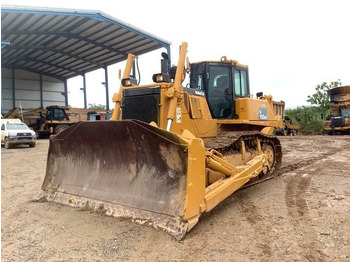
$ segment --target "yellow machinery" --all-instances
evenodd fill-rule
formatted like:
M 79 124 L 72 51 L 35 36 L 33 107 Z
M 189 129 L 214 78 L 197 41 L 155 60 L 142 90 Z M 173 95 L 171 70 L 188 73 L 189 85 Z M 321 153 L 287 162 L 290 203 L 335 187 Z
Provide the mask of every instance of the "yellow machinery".
M 46 175 L 42 187 L 43 191 L 41 199 L 66 204 L 71 206 L 103 213 L 112 216 L 130 218 L 136 222 L 153 226 L 164 230 L 178 239 L 182 239 L 185 235 L 198 221 L 201 214 L 209 211 L 245 184 L 267 179 L 275 168 L 280 167 L 282 155 L 279 140 L 271 135 L 275 128 L 281 128 L 283 124 L 281 117 L 275 115 L 271 96 L 261 96 L 254 98 L 249 94 L 248 67 L 223 57 L 220 61 L 206 61 L 192 64 L 186 63 L 187 43 L 182 43 L 177 67 L 153 76 L 154 83 L 147 85 L 137 85 L 129 75 L 136 56 L 129 54 L 120 89 L 113 97 L 115 107 L 111 121 L 97 122 L 99 121 L 79 122 L 50 140 Z M 190 82 L 186 87 L 182 86 L 186 72 L 190 72 Z M 168 61 L 165 55 L 163 61 Z
M 52 133 L 57 134 L 66 129 L 77 122 L 82 121 L 86 121 L 92 118 L 104 120 L 107 118 L 109 113 L 105 110 L 99 110 L 98 112 L 91 109 L 75 108 L 63 106 L 52 105 L 45 108 L 35 108 L 22 110 L 18 107 L 14 108 L 5 115 L 4 118 L 17 118 L 21 119 L 25 123 L 41 137 L 50 136 Z
M 350 86 L 343 86 L 339 87 L 336 87 L 329 90 L 327 92 L 330 97 L 331 107 L 331 114 L 327 118 L 325 122 L 325 130 L 329 135 L 342 134 L 350 134 Z
M 283 101 L 273 101 L 273 103 L 275 114 L 280 116 L 283 120 L 284 125 L 283 128 L 276 128 L 274 132 L 274 134 L 279 135 L 285 135 L 283 136 L 292 135 L 297 135 L 298 131 L 300 128 L 300 126 L 292 123 L 292 121 L 285 113 L 285 102 Z

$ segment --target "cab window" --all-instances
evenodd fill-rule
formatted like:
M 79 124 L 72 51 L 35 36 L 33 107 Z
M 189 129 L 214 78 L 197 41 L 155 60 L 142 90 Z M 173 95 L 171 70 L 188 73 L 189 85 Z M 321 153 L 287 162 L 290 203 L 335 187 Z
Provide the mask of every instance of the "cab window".
M 209 106 L 213 118 L 228 118 L 232 111 L 232 93 L 230 83 L 230 67 L 225 66 L 221 66 L 211 65 L 209 69 L 209 74 L 207 95 L 208 99 Z
M 235 95 L 239 97 L 245 97 L 249 95 L 249 91 L 247 77 L 247 73 L 245 70 L 235 69 L 234 71 L 234 75 Z
M 204 85 L 203 78 L 205 67 L 203 64 L 195 64 L 191 65 L 191 71 L 190 84 L 190 88 L 204 90 Z
M 66 119 L 65 118 L 65 114 L 63 110 L 61 109 L 54 109 L 54 114 L 55 118 L 62 120 Z
M 47 114 L 46 119 L 51 120 L 65 120 L 66 118 L 65 113 L 62 109 L 56 108 L 52 108 L 54 109 L 49 109 L 47 112 Z
M 197 85 L 196 88 L 201 90 L 205 89 L 203 87 L 203 76 L 202 75 L 198 75 L 197 81 Z
M 51 109 L 47 111 L 46 117 L 48 120 L 52 120 L 53 118 L 53 110 Z
M 350 109 L 341 109 L 341 116 L 344 116 L 346 118 L 350 118 Z

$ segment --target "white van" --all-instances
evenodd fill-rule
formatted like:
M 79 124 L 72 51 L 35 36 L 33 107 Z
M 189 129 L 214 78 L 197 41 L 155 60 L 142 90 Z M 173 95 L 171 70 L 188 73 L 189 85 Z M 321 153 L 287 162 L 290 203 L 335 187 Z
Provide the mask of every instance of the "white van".
M 4 144 L 5 148 L 10 148 L 14 145 L 23 144 L 27 144 L 31 147 L 35 147 L 36 141 L 36 133 L 32 130 L 30 130 L 28 126 L 24 123 L 21 122 L 20 119 L 1 119 L 1 144 Z

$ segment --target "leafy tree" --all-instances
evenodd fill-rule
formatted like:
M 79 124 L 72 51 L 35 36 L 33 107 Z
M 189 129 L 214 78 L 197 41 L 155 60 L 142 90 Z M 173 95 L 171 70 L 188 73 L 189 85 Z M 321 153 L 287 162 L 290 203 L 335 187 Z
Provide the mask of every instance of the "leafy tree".
M 324 82 L 320 85 L 319 85 L 315 88 L 316 92 L 312 95 L 307 96 L 307 102 L 311 103 L 311 105 L 315 105 L 318 107 L 323 119 L 329 114 L 330 110 L 330 99 L 327 93 L 327 90 L 341 85 L 340 79 L 339 81 L 335 81 L 328 84 Z
M 106 110 L 106 106 L 101 104 L 97 104 L 93 103 L 94 104 L 88 104 L 88 109 L 99 110 Z

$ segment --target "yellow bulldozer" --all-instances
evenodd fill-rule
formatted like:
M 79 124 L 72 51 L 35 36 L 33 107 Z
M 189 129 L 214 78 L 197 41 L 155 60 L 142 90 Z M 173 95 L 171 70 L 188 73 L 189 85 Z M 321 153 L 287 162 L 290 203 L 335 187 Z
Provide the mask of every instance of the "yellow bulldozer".
M 153 75 L 153 84 L 138 85 L 131 72 L 136 56 L 129 53 L 119 91 L 113 97 L 115 105 L 111 121 L 98 121 L 80 122 L 50 139 L 46 174 L 42 187 L 41 200 L 57 202 L 78 208 L 96 211 L 110 216 L 130 218 L 135 222 L 152 226 L 164 230 L 180 241 L 195 225 L 202 214 L 211 210 L 235 191 L 250 183 L 255 183 L 273 176 L 272 172 L 281 165 L 282 152 L 279 140 L 272 134 L 275 128 L 281 128 L 283 124 L 282 118 L 274 113 L 272 97 L 259 94 L 255 99 L 250 94 L 248 72 L 248 67 L 223 56 L 219 61 L 206 61 L 190 64 L 186 57 L 188 44 L 184 42 L 180 47 L 178 65 L 169 69 L 167 56 L 163 55 L 161 73 Z M 185 87 L 183 84 L 187 72 L 190 76 L 190 81 Z

